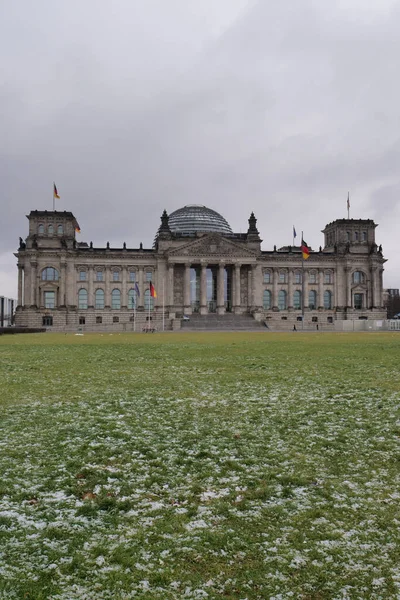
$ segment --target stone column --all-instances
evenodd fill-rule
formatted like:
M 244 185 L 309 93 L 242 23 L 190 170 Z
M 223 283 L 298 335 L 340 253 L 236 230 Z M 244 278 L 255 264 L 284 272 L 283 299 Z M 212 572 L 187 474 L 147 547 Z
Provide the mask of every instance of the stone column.
M 174 265 L 175 264 L 171 263 L 168 266 L 168 304 L 170 308 L 171 311 L 174 305 Z
M 66 262 L 61 262 L 60 286 L 60 296 L 58 300 L 58 302 L 59 306 L 64 307 L 66 306 Z
M 121 303 L 121 308 L 127 310 L 128 305 L 127 290 L 127 267 L 123 265 L 122 268 L 122 285 L 121 296 L 122 294 Z
M 377 294 L 376 303 L 377 307 L 382 308 L 383 306 L 383 296 L 382 298 L 383 290 L 383 273 L 384 269 L 379 267 L 378 271 L 378 275 Z
M 302 287 L 302 309 L 303 307 L 305 311 L 309 309 L 309 274 L 308 270 L 303 268 L 302 271 L 302 276 L 303 280 Z
M 105 267 L 105 308 L 111 308 L 111 295 L 110 286 L 111 282 L 110 281 L 110 277 L 111 273 L 110 268 L 107 264 Z
M 287 305 L 289 310 L 293 310 L 293 269 L 288 269 L 288 294 Z
M 202 262 L 201 264 L 200 281 L 200 314 L 208 314 L 207 301 L 207 264 Z
M 350 267 L 345 267 L 346 290 L 347 291 L 346 298 L 346 306 L 349 308 L 353 307 L 352 306 L 352 300 L 351 279 L 351 272 Z
M 30 301 L 30 305 L 33 306 L 39 306 L 40 303 L 38 298 L 37 297 L 37 263 L 35 262 L 31 262 L 31 272 Z
M 219 265 L 217 285 L 217 314 L 225 314 L 224 289 L 224 273 L 225 267 L 224 263 L 220 263 Z
M 317 306 L 320 310 L 324 308 L 324 297 L 323 299 L 324 292 L 323 281 L 324 273 L 323 269 L 318 269 L 318 293 Z
M 73 306 L 77 304 L 76 291 L 76 278 L 77 280 L 76 270 L 74 266 L 73 260 L 69 260 L 71 261 L 67 261 L 66 270 L 66 300 L 67 306 Z
M 184 310 L 185 314 L 191 314 L 190 295 L 190 263 L 187 263 L 183 266 L 185 267 L 184 272 L 184 280 L 183 284 L 184 288 L 183 290 L 184 304 Z
M 143 310 L 144 308 L 144 267 L 140 266 L 138 270 L 138 285 L 140 294 L 138 298 L 137 299 L 138 304 L 137 308 Z
M 18 307 L 22 306 L 22 301 L 23 303 L 22 296 L 23 274 L 23 268 L 21 264 L 18 264 L 18 294 L 17 305 Z
M 262 280 L 261 265 L 257 263 L 252 265 L 251 271 L 252 275 L 251 274 L 252 284 L 252 304 L 253 308 L 257 310 L 261 309 L 263 304 L 262 299 L 262 291 L 263 287 L 262 284 Z
M 241 266 L 240 262 L 235 264 L 234 287 L 235 296 L 234 301 L 234 312 L 236 313 L 240 313 L 241 309 Z
M 335 285 L 336 307 L 343 311 L 346 305 L 346 292 L 347 282 L 346 277 L 343 266 L 339 263 L 337 266 L 335 273 Z
M 275 266 L 272 270 L 273 281 L 272 300 L 272 306 L 273 310 L 277 310 L 278 308 L 278 270 Z

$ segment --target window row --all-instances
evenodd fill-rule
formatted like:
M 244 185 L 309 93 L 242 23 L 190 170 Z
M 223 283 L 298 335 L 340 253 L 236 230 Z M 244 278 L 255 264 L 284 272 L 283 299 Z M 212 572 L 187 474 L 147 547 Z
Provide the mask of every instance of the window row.
M 273 282 L 273 273 L 270 271 L 265 271 L 263 275 L 263 280 L 264 284 L 268 284 Z M 278 283 L 288 283 L 288 274 L 286 271 L 278 272 Z M 298 284 L 302 283 L 302 271 L 294 271 L 293 283 Z M 324 283 L 329 284 L 333 283 L 333 274 L 330 272 L 325 272 L 323 275 L 323 279 Z M 308 279 L 309 283 L 317 283 L 317 273 L 312 271 L 308 273 Z
M 111 293 L 111 308 L 117 310 L 121 309 L 121 299 L 122 295 L 120 289 L 114 289 Z M 88 309 L 88 291 L 83 288 L 78 291 L 78 309 Z M 95 292 L 95 309 L 104 309 L 105 305 L 105 292 L 101 289 L 97 289 Z M 133 288 L 128 291 L 127 304 L 128 309 L 135 309 L 137 306 L 137 291 Z M 149 288 L 144 293 L 144 308 L 148 310 L 153 310 L 154 306 L 154 298 L 151 296 Z
M 47 227 L 47 233 L 51 235 L 54 234 L 55 228 L 53 224 L 49 224 Z M 40 234 L 44 234 L 45 232 L 45 225 L 43 224 L 39 224 L 37 230 L 39 235 Z M 62 234 L 64 233 L 64 229 L 62 224 L 58 224 L 57 227 L 57 234 Z
M 365 283 L 366 279 L 365 273 L 361 271 L 355 271 L 352 275 L 352 283 L 357 284 L 361 283 Z M 288 282 L 288 274 L 285 270 L 278 273 L 278 283 L 282 284 Z M 313 284 L 318 283 L 317 274 L 316 272 L 308 272 L 308 283 Z M 324 272 L 324 284 L 333 284 L 333 274 L 330 272 Z M 297 270 L 294 274 L 293 283 L 298 284 L 302 283 L 302 272 Z M 272 283 L 273 279 L 272 272 L 266 271 L 264 274 L 264 284 Z
M 59 274 L 58 270 L 52 267 L 47 267 L 42 270 L 41 275 L 41 279 L 44 281 L 59 281 Z M 95 277 L 96 281 L 105 281 L 105 271 L 101 270 L 97 270 L 95 273 Z M 88 271 L 84 270 L 79 270 L 79 281 L 88 281 Z M 119 270 L 112 270 L 112 281 L 116 282 L 120 281 L 121 273 Z M 129 282 L 133 283 L 137 282 L 136 271 L 129 271 L 128 278 Z M 146 271 L 145 276 L 145 281 L 150 283 L 153 279 L 154 273 L 151 271 Z
M 360 241 L 365 242 L 367 241 L 367 232 L 365 231 L 360 232 L 356 231 L 353 232 L 353 235 L 350 231 L 346 231 L 346 241 L 349 242 L 353 241 L 356 242 Z
M 284 290 L 280 290 L 278 294 L 278 310 L 286 310 L 288 307 L 288 293 Z M 317 309 L 317 292 L 314 290 L 310 290 L 308 294 L 308 308 L 312 310 Z M 263 299 L 263 308 L 269 311 L 272 307 L 272 294 L 270 290 L 264 290 Z M 302 308 L 302 291 L 296 290 L 293 294 L 293 308 L 298 310 Z M 326 290 L 323 295 L 323 303 L 324 309 L 332 309 L 332 291 Z
M 116 282 L 121 281 L 122 274 L 120 270 L 115 269 L 110 273 L 112 273 L 111 277 L 112 281 Z M 100 282 L 105 280 L 105 271 L 99 269 L 95 271 L 95 280 Z M 83 269 L 79 271 L 79 281 L 87 281 L 89 274 L 87 270 Z M 137 276 L 136 271 L 128 271 L 128 281 L 134 284 L 137 280 Z M 145 276 L 145 281 L 150 282 L 154 280 L 154 275 L 153 271 L 146 271 Z

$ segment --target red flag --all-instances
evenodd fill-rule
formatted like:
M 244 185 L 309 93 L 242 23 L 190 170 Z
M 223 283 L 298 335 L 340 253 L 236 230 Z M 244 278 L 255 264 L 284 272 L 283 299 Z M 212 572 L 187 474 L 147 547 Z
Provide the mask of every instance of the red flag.
M 155 288 L 152 283 L 151 281 L 150 284 L 150 293 L 151 297 L 156 298 L 157 298 L 157 296 Z
M 302 255 L 304 260 L 308 259 L 310 255 L 310 250 L 307 244 L 302 237 L 301 247 Z
M 60 199 L 60 196 L 59 196 L 57 188 L 55 183 L 53 181 L 53 197 L 59 199 Z

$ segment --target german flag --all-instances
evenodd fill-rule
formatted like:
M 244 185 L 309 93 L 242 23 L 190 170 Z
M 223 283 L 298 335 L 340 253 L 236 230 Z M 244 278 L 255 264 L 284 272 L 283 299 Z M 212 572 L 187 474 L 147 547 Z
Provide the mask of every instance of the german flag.
M 302 256 L 304 260 L 307 260 L 309 258 L 310 254 L 310 250 L 307 244 L 302 237 L 301 247 L 302 255 Z
M 150 293 L 151 297 L 156 298 L 157 298 L 157 294 L 154 286 L 151 281 L 150 284 Z
M 57 188 L 55 183 L 53 181 L 53 198 L 61 199 L 60 198 L 60 196 L 59 196 Z

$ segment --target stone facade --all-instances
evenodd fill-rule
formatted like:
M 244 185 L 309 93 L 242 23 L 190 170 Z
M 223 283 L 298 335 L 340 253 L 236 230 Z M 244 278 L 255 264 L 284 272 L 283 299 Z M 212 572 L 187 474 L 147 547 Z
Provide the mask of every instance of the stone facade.
M 336 320 L 384 318 L 382 276 L 385 259 L 375 241 L 375 223 L 370 220 L 336 220 L 324 228 L 324 246 L 303 261 L 301 248 L 296 246 L 263 251 L 254 215 L 250 216 L 248 231 L 244 234 L 194 231 L 189 235 L 170 231 L 167 214 L 164 210 L 153 249 L 127 248 L 125 242 L 121 248 L 95 248 L 92 243 L 77 242 L 75 233 L 79 226 L 72 212 L 32 211 L 29 216 L 29 233 L 25 241 L 21 238 L 18 253 L 18 296 L 15 325 L 63 331 L 141 331 L 146 328 L 177 329 L 183 315 L 233 312 L 237 314 L 251 313 L 256 320 L 263 320 L 277 328 L 287 328 L 303 319 L 305 326 L 319 324 L 327 330 Z M 156 297 L 151 297 L 150 280 L 156 291 Z

